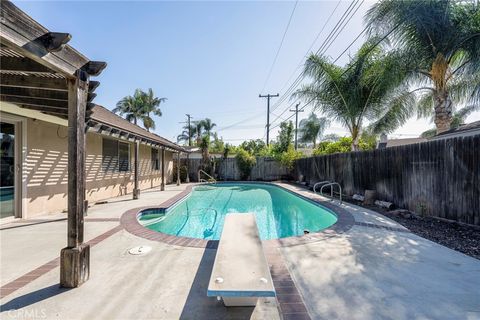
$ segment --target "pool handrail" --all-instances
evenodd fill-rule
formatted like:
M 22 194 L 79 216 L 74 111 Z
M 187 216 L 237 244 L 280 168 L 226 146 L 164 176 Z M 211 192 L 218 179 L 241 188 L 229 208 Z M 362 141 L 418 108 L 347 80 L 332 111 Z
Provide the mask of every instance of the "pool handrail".
M 320 194 L 321 196 L 325 196 L 323 193 L 323 188 L 328 186 L 332 187 L 330 188 L 331 193 L 330 198 L 331 196 L 331 200 L 334 200 L 333 195 L 333 186 L 338 186 L 339 190 L 339 194 L 340 204 L 342 204 L 342 188 L 340 184 L 336 182 L 330 182 L 332 183 L 324 184 L 320 189 Z
M 314 184 L 313 188 L 313 192 L 316 193 L 316 189 L 318 185 L 330 183 L 332 182 L 328 180 L 323 180 L 325 181 L 321 181 Z
M 215 183 L 218 181 L 210 175 L 204 171 L 200 169 L 199 171 L 198 169 L 198 180 L 199 182 L 210 183 Z M 203 179 L 202 180 L 201 175 L 202 173 L 208 177 L 209 179 L 210 180 Z

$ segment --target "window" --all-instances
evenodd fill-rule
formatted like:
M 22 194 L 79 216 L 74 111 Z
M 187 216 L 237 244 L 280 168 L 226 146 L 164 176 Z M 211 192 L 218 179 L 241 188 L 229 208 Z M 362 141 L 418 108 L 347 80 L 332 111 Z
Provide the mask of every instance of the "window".
M 110 139 L 104 138 L 102 148 L 102 169 L 105 171 L 130 171 L 130 148 L 129 144 Z
M 152 148 L 151 151 L 151 156 L 152 170 L 159 170 L 160 168 L 159 154 L 159 150 L 158 149 Z
M 129 171 L 130 169 L 130 148 L 129 144 L 121 142 L 118 142 L 118 146 L 119 164 L 119 171 Z

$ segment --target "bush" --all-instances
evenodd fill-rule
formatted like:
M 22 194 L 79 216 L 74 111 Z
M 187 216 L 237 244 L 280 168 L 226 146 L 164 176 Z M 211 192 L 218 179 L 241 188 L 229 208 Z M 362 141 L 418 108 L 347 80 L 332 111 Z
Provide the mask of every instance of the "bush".
M 255 166 L 256 162 L 256 157 L 245 150 L 241 148 L 238 148 L 236 155 L 236 159 L 241 173 L 241 179 L 246 181 L 249 177 L 252 169 Z
M 290 170 L 293 168 L 295 161 L 303 156 L 304 155 L 300 152 L 295 150 L 294 149 L 293 147 L 289 147 L 287 151 L 281 153 L 276 155 L 275 158 L 278 161 L 284 166 L 288 168 Z
M 349 152 L 351 151 L 352 139 L 351 137 L 342 137 L 338 141 L 334 142 L 326 141 L 321 142 L 318 147 L 313 151 L 314 155 L 323 155 L 328 154 Z M 375 149 L 376 145 L 376 140 L 374 136 L 363 135 L 359 140 L 359 149 L 363 151 Z
M 186 182 L 187 172 L 187 167 L 185 166 L 180 166 L 180 178 L 181 182 Z M 173 173 L 173 181 L 176 182 L 177 180 L 177 172 L 176 163 L 174 164 Z

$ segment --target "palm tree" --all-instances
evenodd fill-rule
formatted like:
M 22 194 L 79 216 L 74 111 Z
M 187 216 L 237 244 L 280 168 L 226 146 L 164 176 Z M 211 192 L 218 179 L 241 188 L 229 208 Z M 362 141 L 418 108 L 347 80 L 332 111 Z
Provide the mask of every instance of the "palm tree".
M 201 123 L 203 129 L 205 130 L 205 134 L 209 136 L 213 136 L 212 129 L 217 125 L 210 120 L 212 119 L 206 118 L 202 120 L 200 120 L 200 124 Z
M 299 126 L 299 130 L 301 135 L 300 140 L 303 142 L 312 142 L 314 150 L 316 148 L 317 138 L 320 138 L 327 127 L 329 125 L 330 121 L 324 117 L 319 118 L 312 112 L 309 117 L 300 121 Z
M 194 133 L 195 131 L 196 143 L 199 147 L 202 141 L 203 133 L 203 120 L 199 120 L 201 121 L 194 121 L 193 124 L 195 128 Z
M 120 114 L 121 116 L 125 116 L 126 120 L 133 123 L 137 126 L 138 120 L 145 120 L 144 97 L 143 93 L 140 89 L 136 89 L 133 96 L 126 96 L 119 101 L 116 106 L 112 111 L 112 112 Z
M 192 123 L 189 127 L 187 123 L 183 128 L 183 130 L 181 134 L 177 136 L 177 142 L 181 142 L 182 141 L 190 144 L 190 141 L 195 138 L 196 134 L 196 126 L 193 124 Z
M 419 116 L 429 116 L 434 115 L 434 122 L 438 133 L 448 130 L 453 120 L 454 104 L 479 105 L 480 93 L 480 5 L 474 1 L 419 0 L 415 1 L 407 0 L 384 0 L 373 5 L 367 13 L 366 18 L 371 35 L 382 36 L 392 41 L 393 45 L 403 50 L 402 61 L 409 68 L 410 74 L 409 80 L 416 84 L 417 89 L 421 94 L 419 109 Z
M 206 135 L 202 137 L 201 138 L 199 146 L 202 152 L 203 163 L 206 164 L 209 160 L 210 155 L 209 154 L 210 141 L 210 137 Z
M 148 93 L 146 93 L 140 89 L 136 89 L 133 96 L 126 96 L 120 100 L 112 111 L 121 115 L 121 116 L 125 116 L 126 120 L 130 121 L 137 125 L 138 121 L 142 121 L 146 130 L 155 129 L 155 121 L 150 117 L 150 113 L 153 113 L 154 115 L 161 116 L 161 111 L 159 108 L 160 103 L 166 100 L 166 98 L 156 98 L 153 93 L 152 89 L 149 89 Z
M 301 87 L 294 95 L 309 103 L 313 103 L 315 108 L 320 109 L 329 119 L 338 121 L 349 130 L 352 138 L 352 151 L 358 150 L 359 139 L 367 121 L 370 121 L 374 132 L 383 131 L 387 132 L 393 130 L 407 120 L 411 115 L 415 100 L 405 85 L 400 85 L 404 78 L 396 58 L 396 52 L 386 53 L 381 46 L 376 46 L 377 39 L 372 38 L 364 44 L 348 64 L 344 67 L 340 67 L 330 62 L 326 57 L 313 54 L 307 59 L 304 69 L 304 75 L 310 78 L 312 82 Z
M 450 124 L 451 129 L 457 128 L 465 123 L 466 118 L 473 112 L 478 109 L 478 107 L 473 105 L 471 106 L 464 107 L 457 111 L 453 114 L 452 119 L 451 126 Z M 437 131 L 436 127 L 423 132 L 420 137 L 426 138 L 430 138 L 436 135 Z
M 147 92 L 143 92 L 144 96 L 144 107 L 147 114 L 150 119 L 150 113 L 152 113 L 157 116 L 161 117 L 162 113 L 160 107 L 159 107 L 161 103 L 166 101 L 168 99 L 164 97 L 163 98 L 159 98 L 155 96 L 153 91 L 150 87 Z M 146 124 L 145 126 L 147 130 L 151 129 L 155 129 L 155 124 L 153 120 L 151 122 Z

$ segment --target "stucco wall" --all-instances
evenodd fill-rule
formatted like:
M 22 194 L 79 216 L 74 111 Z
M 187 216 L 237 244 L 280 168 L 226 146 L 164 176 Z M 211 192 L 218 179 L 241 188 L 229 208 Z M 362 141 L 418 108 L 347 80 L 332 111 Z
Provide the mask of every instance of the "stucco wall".
M 67 153 L 67 127 L 38 120 L 28 119 L 27 126 L 27 140 L 26 161 L 24 171 L 24 177 L 27 183 L 25 215 L 29 218 L 43 214 L 58 212 L 66 209 L 67 205 L 68 160 Z M 98 134 L 88 133 L 86 139 L 86 197 L 90 204 L 102 200 L 133 192 L 133 150 L 134 144 L 130 143 L 131 170 L 127 172 L 107 171 L 102 170 L 102 136 Z M 151 159 L 151 147 L 144 145 L 140 145 L 140 172 L 139 185 L 140 189 L 146 189 L 156 187 L 161 184 L 161 170 L 152 170 Z M 167 184 L 173 181 L 173 153 L 166 151 L 166 158 L 167 169 L 166 174 Z

